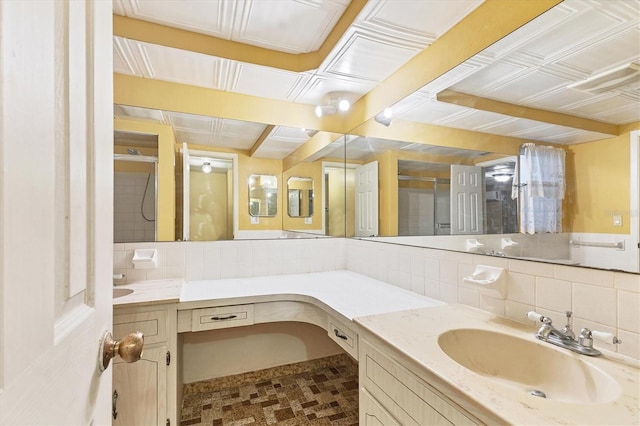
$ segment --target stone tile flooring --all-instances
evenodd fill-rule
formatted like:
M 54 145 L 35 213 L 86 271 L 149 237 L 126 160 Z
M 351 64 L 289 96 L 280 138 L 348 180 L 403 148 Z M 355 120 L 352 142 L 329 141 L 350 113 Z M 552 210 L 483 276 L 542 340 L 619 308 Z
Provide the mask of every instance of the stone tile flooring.
M 211 425 L 216 426 L 269 425 L 287 426 L 300 425 L 322 425 L 341 426 L 358 425 L 358 364 L 345 354 L 243 374 L 184 385 L 181 418 L 180 425 Z

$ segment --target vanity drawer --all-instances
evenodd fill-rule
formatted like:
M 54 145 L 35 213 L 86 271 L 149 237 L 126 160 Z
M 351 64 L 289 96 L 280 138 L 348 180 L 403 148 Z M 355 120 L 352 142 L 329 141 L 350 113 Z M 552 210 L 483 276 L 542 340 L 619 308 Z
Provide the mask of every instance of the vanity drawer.
M 358 358 L 358 336 L 357 332 L 343 322 L 338 320 L 332 316 L 328 316 L 328 325 L 327 329 L 329 337 L 345 350 L 350 356 L 357 360 Z
M 254 307 L 252 303 L 247 305 L 238 305 L 199 309 L 194 309 L 192 312 L 191 331 L 198 331 L 227 328 L 250 325 L 254 324 Z
M 435 389 L 410 372 L 394 360 L 376 349 L 365 340 L 361 340 L 360 384 L 394 416 L 403 424 L 413 424 L 417 425 L 430 424 L 476 425 L 474 421 L 451 402 L 438 394 Z
M 113 320 L 113 334 L 116 339 L 120 339 L 130 333 L 138 331 L 144 333 L 144 340 L 145 344 L 150 344 L 167 341 L 167 311 L 152 311 L 150 312 L 144 312 L 128 314 L 115 314 Z

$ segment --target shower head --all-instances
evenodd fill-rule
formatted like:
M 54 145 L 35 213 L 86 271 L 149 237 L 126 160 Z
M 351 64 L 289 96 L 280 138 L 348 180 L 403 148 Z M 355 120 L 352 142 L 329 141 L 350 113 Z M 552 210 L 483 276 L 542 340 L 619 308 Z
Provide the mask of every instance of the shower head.
M 144 155 L 140 153 L 137 149 L 133 148 L 127 148 L 127 153 L 130 155 L 142 155 L 140 156 Z

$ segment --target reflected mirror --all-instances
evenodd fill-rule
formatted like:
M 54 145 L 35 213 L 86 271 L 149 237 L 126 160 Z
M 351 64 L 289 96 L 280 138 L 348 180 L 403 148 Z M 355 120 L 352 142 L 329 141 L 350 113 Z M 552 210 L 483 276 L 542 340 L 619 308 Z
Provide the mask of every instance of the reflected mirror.
M 276 217 L 278 209 L 278 196 L 277 177 L 272 175 L 251 175 L 249 179 L 249 214 L 253 217 Z
M 156 241 L 157 181 L 158 147 L 158 140 L 156 135 L 141 134 L 128 132 L 114 131 L 114 243 L 120 243 L 142 241 Z
M 296 217 L 309 218 L 313 216 L 314 208 L 313 178 L 305 177 L 291 176 L 287 181 L 288 209 L 288 215 L 291 217 Z

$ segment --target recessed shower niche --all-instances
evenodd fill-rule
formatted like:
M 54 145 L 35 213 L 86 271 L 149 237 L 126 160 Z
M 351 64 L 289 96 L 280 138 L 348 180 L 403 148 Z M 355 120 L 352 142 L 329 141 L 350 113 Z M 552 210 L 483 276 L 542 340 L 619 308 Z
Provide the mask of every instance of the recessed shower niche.
M 157 207 L 157 191 L 158 139 L 157 135 L 114 131 L 114 243 L 136 242 L 143 241 L 157 241 L 157 223 L 156 219 Z

